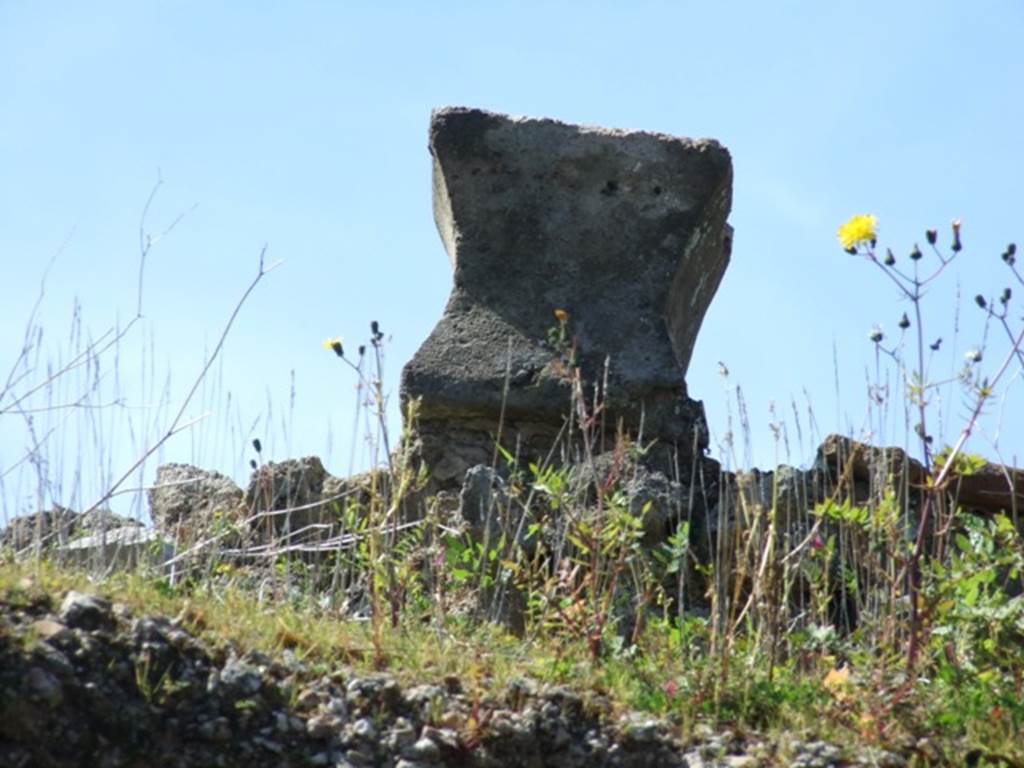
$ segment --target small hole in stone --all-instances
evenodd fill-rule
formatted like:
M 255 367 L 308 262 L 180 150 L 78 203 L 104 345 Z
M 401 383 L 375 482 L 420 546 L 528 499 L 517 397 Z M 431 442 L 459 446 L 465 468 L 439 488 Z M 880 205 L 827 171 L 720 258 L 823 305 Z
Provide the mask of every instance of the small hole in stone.
M 601 190 L 601 194 L 607 196 L 611 196 L 616 194 L 618 190 L 618 182 L 614 180 L 608 180 L 605 185 L 603 189 Z
M 661 192 L 663 191 L 661 187 L 656 185 L 653 189 L 653 193 L 656 197 L 663 193 Z

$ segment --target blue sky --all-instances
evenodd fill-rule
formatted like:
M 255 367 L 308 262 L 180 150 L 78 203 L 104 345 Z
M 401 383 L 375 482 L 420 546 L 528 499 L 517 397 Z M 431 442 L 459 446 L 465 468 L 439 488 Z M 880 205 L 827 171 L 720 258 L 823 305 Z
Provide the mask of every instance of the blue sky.
M 1009 281 L 999 255 L 1009 240 L 1023 240 L 1024 107 L 1024 6 L 1017 2 L 546 3 L 33 3 L 0 1 L 0 369 L 14 362 L 42 275 L 56 252 L 39 318 L 45 329 L 43 363 L 67 358 L 68 330 L 77 297 L 84 326 L 96 335 L 134 315 L 140 212 L 158 176 L 164 181 L 148 218 L 154 232 L 189 211 L 146 260 L 145 322 L 132 330 L 104 381 L 133 408 L 36 414 L 34 428 L 54 430 L 49 456 L 55 500 L 86 503 L 103 478 L 75 482 L 72 469 L 83 462 L 116 477 L 169 421 L 256 269 L 261 248 L 283 265 L 265 277 L 239 315 L 206 393 L 186 409 L 186 418 L 211 413 L 197 428 L 169 439 L 157 459 L 195 461 L 245 480 L 248 436 L 262 437 L 266 459 L 317 453 L 335 474 L 365 463 L 365 450 L 352 455 L 354 379 L 319 343 L 336 333 L 357 344 L 375 319 L 389 335 L 386 384 L 397 424 L 397 375 L 439 318 L 450 288 L 450 269 L 432 220 L 427 130 L 431 108 L 457 104 L 583 123 L 719 139 L 733 154 L 735 242 L 731 265 L 706 318 L 687 376 L 691 396 L 705 401 L 717 456 L 729 427 L 740 434 L 734 388 L 742 387 L 750 422 L 750 453 L 738 438 L 736 464 L 770 465 L 787 456 L 772 440 L 770 403 L 787 423 L 792 463 L 810 461 L 816 443 L 807 422 L 810 402 L 820 434 L 866 430 L 866 373 L 876 362 L 867 333 L 876 322 L 892 335 L 906 306 L 878 272 L 838 248 L 835 228 L 853 213 L 872 212 L 879 217 L 881 242 L 902 258 L 931 226 L 946 239 L 951 218 L 962 218 L 966 252 L 925 301 L 927 336 L 947 339 L 933 377 L 956 370 L 981 333 L 974 294 L 996 295 Z M 1024 384 L 1017 374 L 970 446 L 1024 464 Z M 0 474 L 22 458 L 27 440 L 23 416 L 0 414 Z M 958 390 L 946 388 L 940 401 L 946 441 L 952 441 L 967 407 Z M 31 506 L 34 483 L 9 471 L 3 491 L 7 513 Z M 873 430 L 882 443 L 905 442 L 903 417 L 893 413 Z M 167 407 L 157 409 L 168 371 Z M 798 440 L 792 401 L 803 420 Z

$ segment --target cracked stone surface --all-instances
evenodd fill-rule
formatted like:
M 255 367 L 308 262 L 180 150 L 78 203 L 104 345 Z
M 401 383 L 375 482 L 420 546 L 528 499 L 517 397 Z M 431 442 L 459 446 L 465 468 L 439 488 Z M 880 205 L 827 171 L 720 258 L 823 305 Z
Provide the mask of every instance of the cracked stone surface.
M 574 126 L 548 119 L 516 118 L 469 108 L 435 110 L 430 127 L 435 221 L 453 269 L 453 287 L 444 315 L 403 373 L 402 398 L 422 397 L 419 428 L 423 456 L 437 479 L 458 481 L 469 466 L 490 461 L 504 401 L 503 442 L 537 454 L 547 450 L 571 406 L 567 354 L 573 343 L 585 382 L 602 382 L 608 360 L 606 401 L 609 430 L 621 419 L 627 429 L 668 446 L 678 446 L 684 458 L 707 445 L 703 406 L 688 397 L 684 378 L 700 324 L 728 264 L 732 235 L 727 219 L 731 198 L 732 165 L 728 152 L 715 141 L 687 139 L 652 133 Z M 552 341 L 556 309 L 567 313 L 564 345 Z

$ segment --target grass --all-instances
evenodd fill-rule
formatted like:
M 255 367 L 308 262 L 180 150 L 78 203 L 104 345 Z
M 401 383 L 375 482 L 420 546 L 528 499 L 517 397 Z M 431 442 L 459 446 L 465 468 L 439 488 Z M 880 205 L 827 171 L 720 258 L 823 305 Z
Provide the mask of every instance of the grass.
M 407 415 L 408 430 L 392 445 L 386 424 L 387 398 L 382 386 L 383 336 L 376 325 L 354 359 L 336 342 L 328 344 L 358 380 L 369 442 L 380 453 L 361 490 L 336 506 L 334 549 L 324 556 L 285 548 L 283 539 L 262 540 L 259 559 L 244 547 L 262 518 L 281 511 L 251 508 L 244 519 L 218 521 L 221 529 L 197 533 L 181 579 L 155 573 L 101 574 L 74 570 L 37 556 L 0 565 L 0 601 L 13 605 L 77 589 L 95 590 L 140 612 L 180 616 L 185 626 L 212 644 L 273 654 L 289 648 L 317 669 L 385 670 L 410 683 L 456 676 L 470 693 L 484 697 L 523 675 L 580 690 L 594 706 L 643 711 L 672 720 L 685 738 L 699 723 L 759 730 L 784 743 L 795 734 L 828 738 L 858 751 L 866 744 L 901 752 L 917 765 L 958 763 L 970 753 L 977 763 L 1024 765 L 1024 539 L 1015 495 L 1001 512 L 981 517 L 959 503 L 958 483 L 987 464 L 964 450 L 986 404 L 1024 364 L 1024 329 L 1015 325 L 1009 289 L 975 302 L 986 315 L 986 333 L 956 377 L 933 383 L 922 308 L 925 292 L 963 249 L 957 223 L 949 255 L 938 250 L 936 233 L 925 234 L 936 260 L 930 269 L 916 245 L 907 264 L 875 251 L 874 235 L 862 223 L 849 248 L 898 285 L 913 308 L 893 342 L 873 332 L 876 366 L 868 417 L 881 428 L 896 412 L 908 426 L 905 447 L 920 456 L 920 477 L 912 477 L 907 452 L 875 452 L 870 481 L 854 482 L 854 455 L 839 456 L 829 468 L 827 486 L 783 489 L 777 473 L 767 488 L 752 475 L 727 473 L 702 484 L 694 467 L 677 468 L 676 477 L 694 478 L 688 500 L 667 511 L 664 540 L 648 540 L 650 505 L 637 508 L 626 487 L 640 473 L 646 447 L 621 430 L 605 431 L 602 399 L 584 379 L 568 313 L 557 312 L 549 337 L 571 395 L 563 435 L 547 457 L 519 457 L 498 442 L 495 452 L 499 489 L 486 505 L 481 535 L 453 525 L 443 499 L 426 494 L 430 470 L 417 465 L 412 448 L 415 403 Z M 938 390 L 958 385 L 970 406 L 956 442 L 940 451 L 928 427 Z M 99 507 L 180 428 L 184 403 L 140 452 L 141 459 L 126 473 L 107 472 Z M 43 452 L 47 440 L 31 430 L 26 462 L 35 472 L 39 500 L 56 497 Z M 24 351 L 0 395 L 0 416 L 17 412 L 25 398 L 11 394 L 31 369 Z M 91 344 L 45 381 L 48 387 L 110 348 Z M 215 545 L 232 525 L 243 544 L 237 557 L 228 557 Z M 201 392 L 216 355 L 216 348 L 185 400 Z M 1002 256 L 1014 280 L 1024 286 L 1012 246 Z M 802 490 L 811 502 L 792 510 L 787 494 Z M 612 445 L 606 465 L 597 456 L 605 443 Z M 711 485 L 725 489 L 712 509 Z M 143 237 L 142 260 L 153 242 Z M 986 376 L 981 361 L 995 360 Z
M 709 654 L 709 623 L 695 618 L 683 624 L 652 622 L 633 644 L 611 643 L 601 658 L 593 658 L 587 640 L 546 632 L 518 638 L 494 624 L 450 617 L 446 622 L 405 621 L 382 630 L 378 648 L 369 624 L 299 601 L 266 602 L 232 577 L 174 588 L 161 578 L 140 573 L 118 574 L 99 580 L 87 572 L 39 560 L 0 566 L 0 602 L 13 607 L 41 602 L 56 605 L 70 588 L 95 593 L 129 606 L 136 615 L 162 614 L 175 617 L 212 649 L 254 650 L 273 655 L 290 648 L 316 676 L 344 668 L 360 675 L 385 670 L 407 685 L 455 676 L 469 695 L 487 699 L 524 675 L 545 683 L 570 686 L 591 706 L 611 715 L 638 710 L 671 720 L 684 740 L 701 724 L 757 731 L 783 745 L 795 737 L 828 739 L 859 753 L 867 744 L 919 755 L 920 764 L 952 764 L 971 749 L 1019 763 L 1022 758 L 1019 736 L 1020 694 L 1007 689 L 1002 713 L 992 705 L 998 684 L 991 676 L 992 665 L 980 676 L 943 667 L 935 677 L 919 676 L 911 685 L 893 660 L 867 658 L 857 638 L 814 637 L 810 632 L 790 639 L 790 656 L 770 667 L 764 654 L 747 638 L 739 636 L 730 650 L 733 671 L 724 681 L 717 660 Z M 838 658 L 846 658 L 849 666 L 837 667 Z M 835 670 L 853 668 L 848 677 Z
M 276 654 L 288 648 L 314 669 L 329 670 L 342 666 L 364 674 L 385 670 L 408 684 L 457 676 L 470 694 L 490 695 L 525 675 L 547 683 L 567 685 L 582 692 L 606 697 L 615 711 L 636 710 L 694 720 L 706 717 L 708 708 L 685 695 L 691 685 L 700 681 L 692 659 L 684 663 L 678 634 L 654 629 L 636 647 L 622 648 L 599 660 L 591 659 L 585 643 L 551 636 L 520 638 L 493 624 L 450 619 L 444 627 L 414 621 L 382 634 L 383 644 L 377 654 L 369 625 L 316 607 L 281 602 L 270 606 L 230 579 L 179 589 L 170 587 L 165 580 L 137 573 L 121 573 L 99 580 L 85 571 L 63 567 L 47 559 L 23 563 L 5 562 L 0 569 L 0 602 L 14 608 L 43 604 L 55 608 L 70 589 L 96 594 L 129 607 L 135 615 L 159 614 L 176 617 L 186 629 L 215 648 L 230 645 L 239 650 Z M 801 696 L 818 703 L 827 692 L 820 686 L 790 691 L 770 691 L 753 682 L 748 689 L 729 692 L 740 724 L 810 723 L 795 706 Z M 773 713 L 765 720 L 768 706 Z

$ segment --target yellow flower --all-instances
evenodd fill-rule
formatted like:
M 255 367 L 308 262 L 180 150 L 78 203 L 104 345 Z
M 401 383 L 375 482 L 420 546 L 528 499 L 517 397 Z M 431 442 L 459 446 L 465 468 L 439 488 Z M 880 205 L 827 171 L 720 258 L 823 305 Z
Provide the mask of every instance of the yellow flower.
M 851 670 L 849 666 L 842 666 L 844 667 L 831 669 L 824 678 L 823 685 L 837 701 L 842 702 L 852 699 L 852 689 Z
M 554 315 L 559 324 L 563 325 L 567 323 L 569 316 L 568 312 L 565 310 L 560 308 L 554 310 Z
M 851 671 L 849 666 L 842 666 L 844 667 L 831 669 L 826 675 L 823 682 L 824 686 L 829 689 L 840 689 L 846 687 L 849 683 Z
M 877 218 L 873 215 L 855 215 L 838 229 L 838 238 L 844 249 L 848 251 L 854 250 L 859 243 L 873 243 L 877 237 Z
M 334 351 L 337 356 L 344 357 L 343 339 L 339 336 L 324 341 L 322 346 L 326 349 Z

